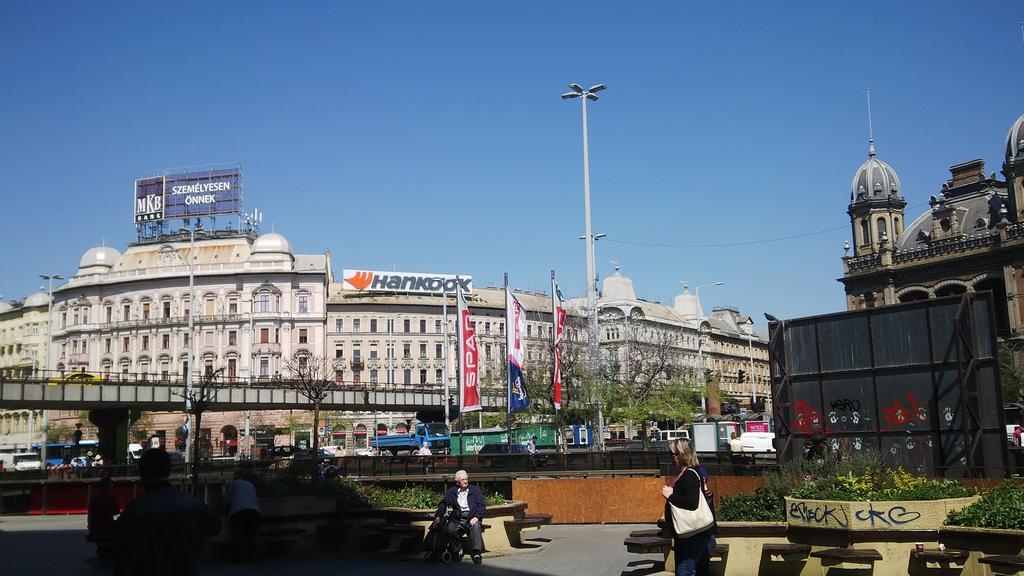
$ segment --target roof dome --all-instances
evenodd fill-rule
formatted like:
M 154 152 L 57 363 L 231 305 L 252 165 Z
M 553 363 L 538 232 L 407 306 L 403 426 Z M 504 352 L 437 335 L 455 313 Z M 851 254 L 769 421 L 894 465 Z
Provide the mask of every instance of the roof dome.
M 621 274 L 616 266 L 616 272 L 602 281 L 602 297 L 607 300 L 636 300 L 635 290 L 631 279 Z
M 38 292 L 27 296 L 22 307 L 26 308 L 30 307 L 47 306 L 50 300 L 48 295 L 43 292 Z
M 280 234 L 273 232 L 259 236 L 254 243 L 252 247 L 251 253 L 256 254 L 266 253 L 277 254 L 293 254 L 291 246 L 287 239 Z
M 869 158 L 857 171 L 853 179 L 851 187 L 851 202 L 855 202 L 876 199 L 885 199 L 891 196 L 900 197 L 900 184 L 899 179 L 892 167 L 876 157 L 873 140 L 869 149 Z
M 109 268 L 113 267 L 121 256 L 119 252 L 113 248 L 102 246 L 104 247 L 95 247 L 88 250 L 82 257 L 80 261 L 79 268 L 87 268 L 95 266 L 101 266 Z
M 1024 150 L 1024 115 L 1022 115 L 1013 124 L 1007 136 L 1006 147 L 1006 160 L 1009 161 L 1018 158 Z
M 0 301 L 0 313 L 3 313 L 8 311 L 12 309 L 12 306 L 6 302 L 4 302 Z
M 687 288 L 684 287 L 684 291 L 675 297 L 674 304 L 674 310 L 680 314 L 685 319 L 698 319 L 704 316 L 699 299 L 695 294 L 689 293 Z

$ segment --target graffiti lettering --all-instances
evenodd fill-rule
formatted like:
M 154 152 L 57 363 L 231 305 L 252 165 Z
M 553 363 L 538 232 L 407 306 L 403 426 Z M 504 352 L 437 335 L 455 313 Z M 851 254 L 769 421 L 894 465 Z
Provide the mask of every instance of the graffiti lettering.
M 842 399 L 837 399 L 831 402 L 830 406 L 833 411 L 841 411 L 850 412 L 859 411 L 861 408 L 860 400 L 847 398 L 840 398 Z
M 916 511 L 909 511 L 903 506 L 899 505 L 893 506 L 887 511 L 874 509 L 870 502 L 868 510 L 858 510 L 855 514 L 856 519 L 863 522 L 870 522 L 871 527 L 875 527 L 876 518 L 879 522 L 889 526 L 901 526 L 917 520 L 922 514 Z
M 804 502 L 794 502 L 790 504 L 789 517 L 795 519 L 802 521 L 803 523 L 830 526 L 847 527 L 849 522 L 845 512 L 842 508 L 830 506 L 827 504 L 822 504 L 811 507 Z

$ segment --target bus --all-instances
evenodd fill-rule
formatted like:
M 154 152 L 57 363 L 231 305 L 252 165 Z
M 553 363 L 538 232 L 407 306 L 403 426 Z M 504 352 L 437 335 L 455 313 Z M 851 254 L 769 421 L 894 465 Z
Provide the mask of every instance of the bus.
M 47 444 L 46 467 L 59 466 L 65 462 L 69 462 L 74 458 L 87 455 L 91 450 L 94 454 L 98 452 L 98 442 L 94 440 L 85 440 L 78 443 L 53 443 Z M 40 449 L 40 445 L 36 444 L 31 448 L 38 453 Z

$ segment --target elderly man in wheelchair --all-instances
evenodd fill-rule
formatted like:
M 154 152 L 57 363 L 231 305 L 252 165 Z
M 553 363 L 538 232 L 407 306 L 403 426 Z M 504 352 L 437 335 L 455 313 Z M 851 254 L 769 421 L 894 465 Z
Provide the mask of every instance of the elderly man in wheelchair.
M 483 518 L 486 508 L 486 503 L 481 490 L 477 486 L 469 484 L 469 478 L 466 471 L 460 470 L 455 474 L 456 485 L 448 489 L 435 514 L 428 539 L 432 538 L 429 556 L 447 562 L 453 560 L 460 561 L 464 553 L 462 538 L 468 534 L 471 556 L 474 564 L 481 564 Z

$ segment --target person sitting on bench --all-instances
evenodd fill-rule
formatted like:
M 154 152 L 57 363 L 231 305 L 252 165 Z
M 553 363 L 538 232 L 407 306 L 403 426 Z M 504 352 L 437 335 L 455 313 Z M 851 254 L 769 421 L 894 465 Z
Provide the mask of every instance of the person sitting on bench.
M 460 533 L 464 531 L 469 534 L 471 545 L 471 554 L 474 564 L 482 564 L 481 552 L 483 547 L 482 532 L 482 522 L 486 507 L 485 500 L 481 490 L 475 485 L 470 485 L 468 474 L 465 470 L 459 470 L 455 475 L 456 485 L 449 488 L 443 500 L 439 505 L 435 514 L 434 527 L 440 524 L 442 518 L 451 510 L 451 514 L 446 529 L 446 536 L 451 540 L 459 537 Z

